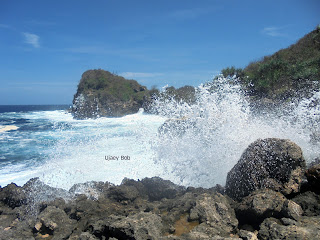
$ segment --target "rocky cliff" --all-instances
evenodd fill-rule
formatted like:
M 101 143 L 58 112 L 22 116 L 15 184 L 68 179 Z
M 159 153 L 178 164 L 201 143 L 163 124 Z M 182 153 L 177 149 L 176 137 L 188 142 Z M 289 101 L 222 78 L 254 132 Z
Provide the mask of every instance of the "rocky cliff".
M 140 107 L 141 108 L 151 99 L 152 91 L 149 91 L 146 87 L 141 85 L 136 80 L 128 80 L 122 77 L 100 69 L 96 70 L 89 70 L 83 73 L 81 80 L 80 80 L 76 94 L 74 95 L 72 111 L 74 118 L 81 119 L 103 117 L 120 117 L 129 114 L 137 113 Z

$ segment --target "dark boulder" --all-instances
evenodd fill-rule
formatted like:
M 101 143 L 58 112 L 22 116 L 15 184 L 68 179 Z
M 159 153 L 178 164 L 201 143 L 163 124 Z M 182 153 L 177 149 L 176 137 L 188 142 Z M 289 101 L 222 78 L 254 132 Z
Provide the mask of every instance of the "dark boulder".
M 257 228 L 262 221 L 266 218 L 270 217 L 274 217 L 278 218 L 285 217 L 294 219 L 298 219 L 302 215 L 303 211 L 300 206 L 296 203 L 292 201 L 285 198 L 281 193 L 268 189 L 263 189 L 261 190 L 257 190 L 253 192 L 248 196 L 244 197 L 236 208 L 236 214 L 241 224 L 249 224 L 254 226 Z
M 267 139 L 259 139 L 253 143 L 245 150 L 237 164 L 230 171 L 227 176 L 226 187 L 226 193 L 232 198 L 238 200 L 248 195 L 255 190 L 263 188 L 267 188 L 279 191 L 285 195 L 299 192 L 306 164 L 302 152 L 301 148 L 290 140 L 273 138 Z
M 0 201 L 12 208 L 18 207 L 27 203 L 27 196 L 23 188 L 13 183 L 12 183 L 1 189 L 0 190 Z
M 316 216 L 320 215 L 320 196 L 313 192 L 309 191 L 300 194 L 294 197 L 292 200 L 301 206 L 304 212 L 303 216 Z
M 176 197 L 182 194 L 187 190 L 183 187 L 175 184 L 168 180 L 165 180 L 161 178 L 157 177 L 154 177 L 150 178 L 145 178 L 140 181 L 143 185 L 150 201 L 157 201 L 162 199 L 163 198 L 171 199 Z
M 317 164 L 307 169 L 306 174 L 307 179 L 309 184 L 316 190 L 314 191 L 320 191 L 320 164 Z
M 139 195 L 139 193 L 136 187 L 132 186 L 122 185 L 119 186 L 111 187 L 108 192 L 107 195 L 108 197 L 117 201 L 132 201 L 136 199 Z

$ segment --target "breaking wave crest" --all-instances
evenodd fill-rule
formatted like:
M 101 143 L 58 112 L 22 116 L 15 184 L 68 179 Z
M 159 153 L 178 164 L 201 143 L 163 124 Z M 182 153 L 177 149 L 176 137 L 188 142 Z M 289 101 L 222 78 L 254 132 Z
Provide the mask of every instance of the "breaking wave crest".
M 267 110 L 256 111 L 256 106 L 250 102 L 235 79 L 218 78 L 214 81 L 198 87 L 196 93 L 196 103 L 192 105 L 176 101 L 172 99 L 158 99 L 153 108 L 160 114 L 169 118 L 159 130 L 155 146 L 157 157 L 155 161 L 166 169 L 166 177 L 177 183 L 189 186 L 211 187 L 217 184 L 224 185 L 227 173 L 236 163 L 247 146 L 258 138 L 268 138 L 273 137 L 289 139 L 297 143 L 302 149 L 307 162 L 311 161 L 320 156 L 320 130 L 319 126 L 320 116 L 320 93 L 316 91 L 311 99 L 303 99 L 298 102 L 290 102 L 280 107 Z

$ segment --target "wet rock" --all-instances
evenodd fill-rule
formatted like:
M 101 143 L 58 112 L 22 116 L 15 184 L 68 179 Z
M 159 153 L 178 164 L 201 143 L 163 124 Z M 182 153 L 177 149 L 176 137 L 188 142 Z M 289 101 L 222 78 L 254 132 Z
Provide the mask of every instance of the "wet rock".
M 258 237 L 263 240 L 266 239 L 295 239 L 299 240 L 312 239 L 320 239 L 320 217 L 301 217 L 298 222 L 291 219 L 288 222 L 288 219 L 284 218 L 280 220 L 273 218 L 269 218 L 265 219 L 263 223 L 260 226 Z
M 154 177 L 150 178 L 145 178 L 140 181 L 140 180 L 136 181 L 131 179 L 126 178 L 123 180 L 121 185 L 129 186 L 133 186 L 138 190 L 139 194 L 140 197 L 145 198 L 151 201 L 159 201 L 164 198 L 171 199 L 175 198 L 178 196 L 180 196 L 186 192 L 186 188 L 175 184 L 168 180 L 165 180 L 159 177 Z
M 66 239 L 71 235 L 74 228 L 75 228 L 76 222 L 75 220 L 70 219 L 64 211 L 60 209 L 53 206 L 48 206 L 45 210 L 40 213 L 37 219 L 37 223 L 34 226 L 34 232 L 43 235 L 49 234 L 47 235 L 52 236 L 52 239 Z
M 308 182 L 316 191 L 320 191 L 320 164 L 318 164 L 311 167 L 306 171 L 306 175 Z
M 263 188 L 269 188 L 278 191 L 280 191 L 285 195 L 299 192 L 301 183 L 303 178 L 304 169 L 306 164 L 302 154 L 301 148 L 290 140 L 273 138 L 267 139 L 259 139 L 253 143 L 245 150 L 237 164 L 230 171 L 227 176 L 226 187 L 226 193 L 234 199 L 239 200 L 248 195 L 255 190 Z
M 141 182 L 144 186 L 146 193 L 147 194 L 150 201 L 158 201 L 162 199 L 163 198 L 171 199 L 183 194 L 185 192 L 185 188 L 177 185 L 168 180 L 165 180 L 158 177 L 154 177 L 152 178 L 145 178 L 141 180 Z
M 73 195 L 85 194 L 88 198 L 95 200 L 97 200 L 101 194 L 105 192 L 112 186 L 114 186 L 114 185 L 108 182 L 104 182 L 100 181 L 101 182 L 91 181 L 90 182 L 74 184 L 69 190 L 69 193 Z
M 281 193 L 268 189 L 264 189 L 260 190 L 256 190 L 248 196 L 243 198 L 239 205 L 235 209 L 238 218 L 241 224 L 251 224 L 257 228 L 262 221 L 266 218 L 271 217 L 281 218 L 282 217 L 287 217 L 295 219 L 299 218 L 303 212 L 300 206 L 296 203 L 292 201 L 285 198 Z
M 8 185 L 0 190 L 0 202 L 2 202 L 6 205 L 12 208 L 19 207 L 27 203 L 27 197 L 23 188 L 16 185 L 17 184 L 12 183 Z
M 32 178 L 25 184 L 23 186 L 24 191 L 27 197 L 29 202 L 36 203 L 47 202 L 55 200 L 56 198 L 71 199 L 72 195 L 67 191 L 63 189 L 59 188 L 55 188 L 48 185 L 39 180 L 39 178 Z
M 127 200 L 132 201 L 136 199 L 139 195 L 139 193 L 136 187 L 133 186 L 121 185 L 120 186 L 112 187 L 109 190 L 107 196 L 117 201 L 125 201 Z
M 320 196 L 313 192 L 309 191 L 308 192 L 302 193 L 293 198 L 292 200 L 301 206 L 304 212 L 304 214 L 302 215 L 309 216 L 315 216 L 320 215 Z

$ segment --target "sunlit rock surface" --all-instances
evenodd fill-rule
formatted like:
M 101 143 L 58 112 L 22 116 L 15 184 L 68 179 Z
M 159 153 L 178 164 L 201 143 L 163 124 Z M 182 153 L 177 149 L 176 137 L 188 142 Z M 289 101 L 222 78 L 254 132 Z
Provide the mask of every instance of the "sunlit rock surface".
M 260 139 L 249 145 L 249 147 L 245 150 L 237 164 L 232 169 L 228 174 L 226 182 L 226 193 L 231 197 L 238 200 L 248 195 L 255 190 L 263 188 L 267 188 L 282 192 L 285 196 L 299 191 L 306 164 L 300 147 L 296 144 L 289 140 L 283 139 L 270 138 L 268 139 Z

